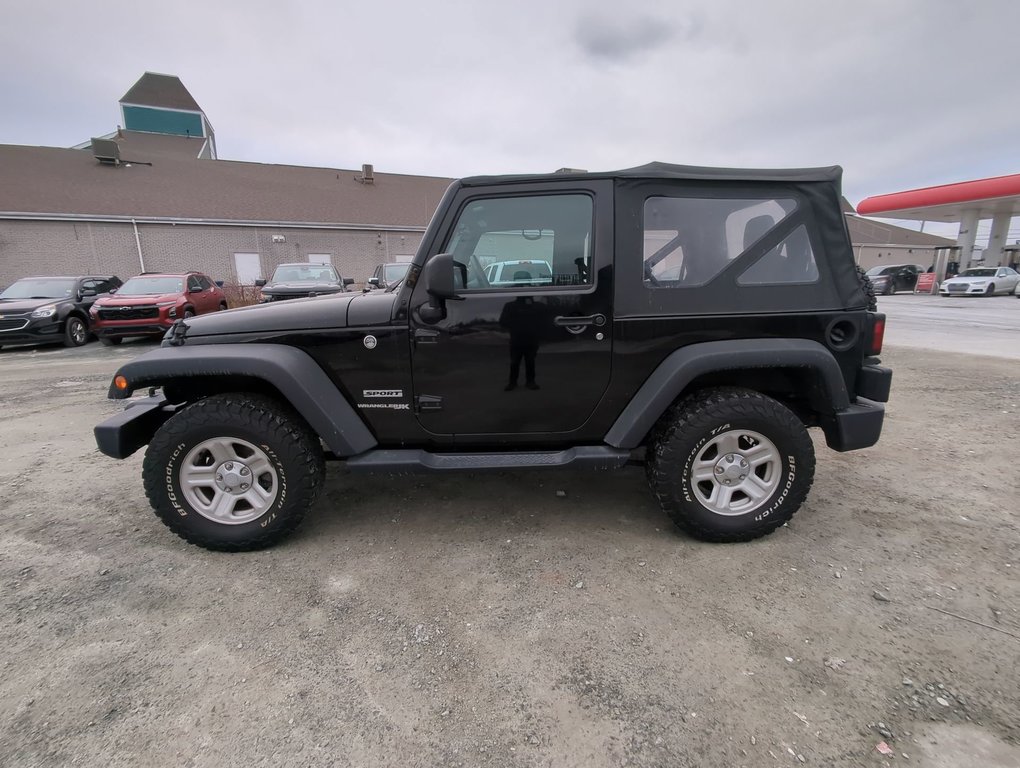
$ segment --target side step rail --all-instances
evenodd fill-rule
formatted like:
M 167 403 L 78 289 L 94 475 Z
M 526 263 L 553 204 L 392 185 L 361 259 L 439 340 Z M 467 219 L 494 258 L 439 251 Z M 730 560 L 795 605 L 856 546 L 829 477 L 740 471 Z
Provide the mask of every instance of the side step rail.
M 401 472 L 502 469 L 551 468 L 568 467 L 594 469 L 616 469 L 624 466 L 630 458 L 632 451 L 608 446 L 580 446 L 553 452 L 526 452 L 518 453 L 502 452 L 480 453 L 434 453 L 417 449 L 382 449 L 370 450 L 346 460 L 346 465 L 352 470 Z

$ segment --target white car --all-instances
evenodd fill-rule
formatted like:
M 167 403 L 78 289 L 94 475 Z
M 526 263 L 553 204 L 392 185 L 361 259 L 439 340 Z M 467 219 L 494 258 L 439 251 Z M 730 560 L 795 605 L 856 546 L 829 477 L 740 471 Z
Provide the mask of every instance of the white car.
M 1020 273 L 1008 267 L 978 267 L 967 269 L 954 277 L 943 282 L 938 290 L 941 296 L 960 295 L 978 295 L 991 296 L 998 293 L 1007 295 L 1016 290 L 1020 282 Z

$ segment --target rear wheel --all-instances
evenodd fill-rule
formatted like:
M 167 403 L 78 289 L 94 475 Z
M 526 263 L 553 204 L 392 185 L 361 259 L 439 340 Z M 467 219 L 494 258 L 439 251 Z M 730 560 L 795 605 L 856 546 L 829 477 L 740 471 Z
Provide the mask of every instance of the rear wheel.
M 70 315 L 65 322 L 64 337 L 63 342 L 65 347 L 78 347 L 84 345 L 88 340 L 89 331 L 87 325 L 83 319 L 74 315 Z
M 298 525 L 322 488 L 324 463 L 318 439 L 296 414 L 275 400 L 258 395 L 237 393 L 211 397 L 194 403 L 173 416 L 158 431 L 149 445 L 143 464 L 143 477 L 146 494 L 157 515 L 170 529 L 189 542 L 211 550 L 244 551 L 269 547 L 289 535 Z
M 220 302 L 219 307 L 219 311 L 227 310 L 228 306 L 226 302 L 224 301 L 225 302 Z
M 649 444 L 647 466 L 648 480 L 661 506 L 678 527 L 703 540 L 719 542 L 746 541 L 769 534 L 792 517 L 806 497 L 813 480 L 815 450 L 802 421 L 784 405 L 755 391 L 739 389 L 709 389 L 679 404 L 664 416 Z

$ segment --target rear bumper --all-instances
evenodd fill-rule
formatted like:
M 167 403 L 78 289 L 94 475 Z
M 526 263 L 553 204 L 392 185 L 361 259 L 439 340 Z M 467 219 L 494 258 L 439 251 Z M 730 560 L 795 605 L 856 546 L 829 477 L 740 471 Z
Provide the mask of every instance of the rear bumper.
M 847 408 L 834 414 L 833 420 L 826 426 L 825 432 L 827 445 L 833 450 L 844 452 L 870 447 L 877 443 L 881 434 L 884 418 L 884 405 L 859 396 L 856 401 Z
M 172 410 L 166 408 L 167 403 L 164 397 L 158 396 L 133 401 L 125 410 L 106 420 L 94 428 L 94 434 L 99 450 L 106 455 L 118 459 L 126 458 L 148 443 L 159 428 L 172 414 Z

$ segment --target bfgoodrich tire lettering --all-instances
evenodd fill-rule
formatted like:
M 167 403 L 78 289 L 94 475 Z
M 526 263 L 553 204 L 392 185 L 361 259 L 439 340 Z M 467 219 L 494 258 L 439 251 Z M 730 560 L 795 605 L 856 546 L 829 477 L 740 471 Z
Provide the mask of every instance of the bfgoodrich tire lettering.
M 280 541 L 296 528 L 320 491 L 324 474 L 323 456 L 318 441 L 299 417 L 277 401 L 255 394 L 226 394 L 201 400 L 178 412 L 161 427 L 149 445 L 143 464 L 143 478 L 146 494 L 157 515 L 170 529 L 189 542 L 211 550 L 242 551 L 264 548 Z M 241 446 L 253 447 L 272 465 L 273 501 L 261 514 L 243 522 L 221 523 L 189 502 L 189 495 L 182 490 L 182 464 L 199 446 L 233 439 Z
M 794 413 L 776 400 L 749 390 L 727 388 L 706 390 L 676 406 L 664 416 L 649 442 L 647 468 L 650 485 L 662 507 L 678 527 L 700 539 L 718 542 L 746 541 L 769 534 L 791 518 L 803 502 L 813 481 L 814 463 L 813 445 L 804 426 Z M 710 504 L 708 489 L 715 480 L 696 478 L 695 462 L 705 465 L 706 448 L 721 435 L 746 435 L 750 436 L 730 450 L 719 451 L 714 473 L 729 477 L 731 463 L 734 482 L 747 475 L 739 467 L 745 456 L 753 472 L 755 451 L 768 444 L 772 450 L 768 468 L 763 468 L 760 485 L 764 489 L 759 499 L 740 499 L 730 507 Z

